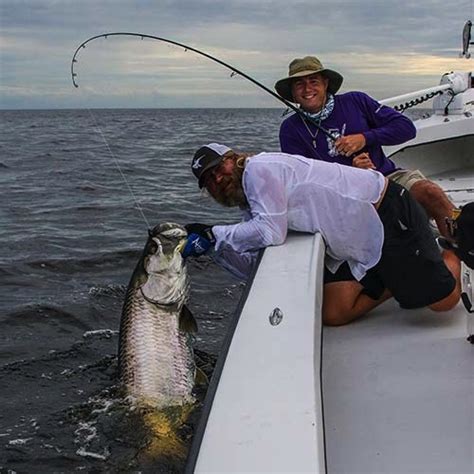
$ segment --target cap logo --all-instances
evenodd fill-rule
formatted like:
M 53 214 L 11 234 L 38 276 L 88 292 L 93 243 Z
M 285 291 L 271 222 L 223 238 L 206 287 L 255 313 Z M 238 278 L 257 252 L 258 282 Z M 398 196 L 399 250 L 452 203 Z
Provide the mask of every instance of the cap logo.
M 192 166 L 193 169 L 198 169 L 202 167 L 201 161 L 206 155 L 204 154 L 200 156 L 194 161 L 194 162 Z
M 197 236 L 193 241 L 192 239 L 191 243 L 194 247 L 195 250 L 199 252 L 205 252 L 206 249 L 201 245 L 199 236 Z

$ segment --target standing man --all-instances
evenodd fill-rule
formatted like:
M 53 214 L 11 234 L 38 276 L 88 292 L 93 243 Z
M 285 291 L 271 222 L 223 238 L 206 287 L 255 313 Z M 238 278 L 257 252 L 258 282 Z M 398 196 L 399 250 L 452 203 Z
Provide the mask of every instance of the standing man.
M 405 187 L 424 208 L 429 216 L 435 220 L 441 234 L 450 240 L 445 218 L 451 217 L 454 206 L 440 187 L 425 178 L 420 171 L 401 170 L 383 153 L 382 146 L 400 144 L 415 137 L 416 130 L 411 120 L 389 107 L 384 106 L 363 92 L 350 92 L 343 94 L 336 94 L 343 82 L 343 77 L 335 71 L 325 68 L 315 56 L 294 59 L 290 64 L 288 76 L 280 80 L 274 86 L 279 95 L 290 102 L 297 103 L 305 113 L 338 139 L 334 142 L 300 114 L 294 114 L 281 123 L 280 134 L 281 150 L 286 153 L 302 155 L 306 157 L 366 169 L 375 169 L 391 180 Z
M 326 244 L 326 266 L 322 314 L 324 323 L 331 325 L 345 324 L 363 315 L 393 295 L 403 308 L 415 308 L 428 306 L 435 311 L 447 311 L 456 305 L 460 297 L 460 262 L 452 250 L 445 250 L 442 258 L 429 227 L 424 211 L 403 187 L 390 181 L 378 172 L 313 160 L 300 156 L 281 153 L 263 153 L 253 156 L 235 152 L 224 145 L 212 143 L 200 148 L 194 156 L 191 167 L 201 189 L 205 187 L 214 199 L 225 206 L 239 206 L 244 212 L 243 221 L 237 224 L 209 226 L 197 223 L 187 225 L 188 238 L 183 250 L 183 257 L 202 255 L 215 246 L 216 258 L 242 276 L 252 263 L 259 249 L 284 243 L 288 230 L 322 234 Z

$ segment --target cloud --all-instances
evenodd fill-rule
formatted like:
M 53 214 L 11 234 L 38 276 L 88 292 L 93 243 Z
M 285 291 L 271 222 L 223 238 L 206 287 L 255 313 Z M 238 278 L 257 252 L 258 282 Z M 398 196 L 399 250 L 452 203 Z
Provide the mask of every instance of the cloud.
M 287 65 L 292 58 L 308 54 L 317 54 L 326 66 L 340 71 L 345 77 L 345 87 L 364 90 L 384 97 L 436 84 L 443 72 L 457 68 L 469 69 L 469 61 L 460 62 L 454 49 L 461 47 L 461 31 L 465 19 L 458 0 L 401 0 L 394 2 L 383 0 L 297 0 L 293 1 L 273 0 L 184 0 L 137 0 L 133 2 L 122 0 L 1 0 L 2 46 L 0 58 L 1 83 L 7 87 L 17 86 L 23 90 L 40 91 L 52 106 L 67 106 L 69 93 L 71 106 L 76 104 L 69 71 L 73 51 L 87 38 L 104 32 L 129 31 L 162 36 L 197 47 L 233 65 L 270 87 L 287 72 Z M 158 107 L 176 100 L 176 107 L 188 104 L 216 105 L 233 103 L 237 106 L 277 106 L 276 101 L 247 83 L 229 80 L 229 71 L 191 53 L 156 42 L 131 38 L 111 38 L 88 44 L 80 53 L 77 68 L 79 83 L 104 94 L 108 104 L 120 97 L 120 104 L 148 103 Z M 91 91 L 90 103 L 99 100 Z

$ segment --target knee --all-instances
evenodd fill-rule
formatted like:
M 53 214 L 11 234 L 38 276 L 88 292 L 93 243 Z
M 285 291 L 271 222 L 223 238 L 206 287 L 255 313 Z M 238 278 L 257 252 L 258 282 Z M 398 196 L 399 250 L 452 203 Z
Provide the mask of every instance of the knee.
M 439 312 L 444 312 L 449 311 L 456 307 L 460 299 L 460 291 L 456 288 L 452 293 L 443 299 L 429 306 L 432 311 Z
M 445 206 L 447 205 L 454 207 L 449 200 L 442 188 L 435 183 L 429 180 L 426 179 L 415 182 L 410 189 L 411 195 L 418 201 L 422 203 L 426 203 L 439 205 L 441 204 Z
M 345 325 L 352 321 L 353 317 L 350 311 L 346 310 L 346 311 L 340 308 L 328 308 L 327 305 L 323 305 L 322 316 L 323 324 L 329 326 L 340 326 Z
M 324 324 L 330 326 L 341 326 L 349 323 L 361 316 L 373 307 L 373 302 L 368 304 L 369 298 L 362 294 L 363 287 L 358 281 L 346 281 L 329 283 L 324 285 L 322 312 L 322 319 Z
M 442 192 L 441 188 L 434 183 L 426 179 L 424 179 L 416 182 L 412 185 L 410 189 L 410 193 L 414 194 L 416 196 L 420 195 L 427 196 L 431 196 L 435 195 L 440 191 Z

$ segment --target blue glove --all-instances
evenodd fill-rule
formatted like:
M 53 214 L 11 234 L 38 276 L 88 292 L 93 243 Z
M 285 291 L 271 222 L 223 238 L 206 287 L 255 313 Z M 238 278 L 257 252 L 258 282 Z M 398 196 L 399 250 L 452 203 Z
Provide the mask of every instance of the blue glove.
M 188 233 L 187 241 L 182 252 L 183 259 L 190 256 L 197 257 L 208 252 L 211 247 L 216 242 L 211 227 L 203 224 L 199 224 L 189 224 L 185 226 Z

